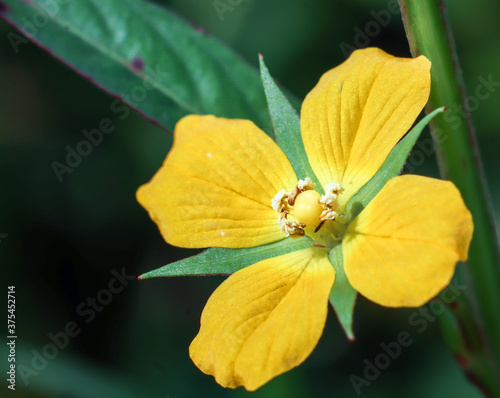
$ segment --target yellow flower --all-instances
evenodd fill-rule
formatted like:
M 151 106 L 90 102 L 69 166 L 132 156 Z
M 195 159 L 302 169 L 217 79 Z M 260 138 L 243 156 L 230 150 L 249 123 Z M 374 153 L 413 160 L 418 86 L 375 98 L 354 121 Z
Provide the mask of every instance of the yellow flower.
M 346 220 L 344 213 L 348 202 L 377 172 L 392 149 L 412 125 L 427 101 L 430 89 L 430 62 L 423 56 L 413 59 L 395 58 L 378 49 L 356 50 L 347 61 L 325 74 L 304 101 L 301 114 L 301 129 L 304 146 L 311 166 L 325 193 L 315 191 L 313 182 L 308 178 L 299 181 L 289 161 L 272 139 L 249 121 L 224 119 L 211 116 L 187 116 L 176 125 L 174 145 L 163 166 L 149 183 L 138 189 L 138 200 L 148 211 L 168 243 L 187 248 L 219 247 L 240 248 L 257 246 L 283 239 L 288 235 L 296 238 L 306 234 L 318 243 L 308 248 L 258 262 L 229 276 L 211 296 L 202 314 L 200 331 L 190 346 L 190 357 L 199 368 L 225 387 L 255 390 L 271 379 L 303 362 L 316 346 L 325 325 L 329 295 L 335 280 L 335 271 L 327 256 L 333 245 L 342 245 L 345 272 L 352 286 L 370 300 L 388 307 L 420 306 L 432 298 L 450 282 L 457 262 L 466 260 L 473 229 L 472 219 L 457 189 L 451 182 L 411 175 L 393 177 L 354 220 Z

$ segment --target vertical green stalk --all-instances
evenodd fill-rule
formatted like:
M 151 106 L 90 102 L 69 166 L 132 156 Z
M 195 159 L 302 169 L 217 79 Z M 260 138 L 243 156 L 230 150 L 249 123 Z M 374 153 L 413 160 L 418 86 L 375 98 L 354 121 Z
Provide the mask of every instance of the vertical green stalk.
M 441 138 L 436 140 L 438 160 L 442 176 L 454 182 L 460 190 L 467 206 L 473 215 L 475 229 L 470 248 L 466 279 L 472 283 L 472 306 L 478 310 L 478 316 L 469 321 L 480 322 L 477 329 L 486 331 L 485 341 L 488 345 L 493 363 L 489 364 L 497 371 L 500 367 L 500 258 L 491 207 L 480 161 L 476 138 L 469 111 L 465 101 L 466 97 L 452 33 L 448 22 L 444 0 L 399 0 L 402 16 L 411 50 L 414 56 L 425 55 L 432 63 L 431 75 L 432 81 L 428 111 L 442 106 L 453 107 L 459 105 L 463 112 L 453 114 L 454 120 L 459 116 L 461 123 L 446 123 L 446 115 L 438 115 L 431 124 L 432 133 Z

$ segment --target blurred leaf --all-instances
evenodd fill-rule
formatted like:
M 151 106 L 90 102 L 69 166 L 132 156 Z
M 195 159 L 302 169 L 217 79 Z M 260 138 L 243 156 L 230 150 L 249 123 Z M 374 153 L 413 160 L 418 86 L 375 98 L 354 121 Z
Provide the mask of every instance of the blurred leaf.
M 342 246 L 339 244 L 331 250 L 328 257 L 334 267 L 336 272 L 334 285 L 330 293 L 329 299 L 336 313 L 340 323 L 345 333 L 351 342 L 355 339 L 352 328 L 354 307 L 357 295 L 357 291 L 351 286 L 344 271 L 343 262 Z
M 187 114 L 212 114 L 222 117 L 250 119 L 265 130 L 269 127 L 269 118 L 259 76 L 255 70 L 219 41 L 204 34 L 165 9 L 151 3 L 139 0 L 106 0 L 68 1 L 38 0 L 28 1 L 4 0 L 4 9 L 0 16 L 34 41 L 100 87 L 136 108 L 147 117 L 170 130 L 180 118 Z M 19 39 L 10 34 L 9 39 L 17 52 L 20 45 Z M 124 112 L 117 100 L 110 109 L 114 112 Z
M 303 179 L 309 177 L 314 181 L 318 188 L 322 188 L 309 163 L 302 140 L 300 126 L 300 119 L 296 110 L 277 86 L 270 74 L 264 62 L 262 55 L 259 56 L 260 62 L 261 76 L 267 100 L 270 115 L 276 141 L 288 158 L 294 169 L 299 179 Z
M 310 247 L 311 240 L 305 236 L 299 239 L 295 240 L 291 238 L 287 238 L 277 242 L 251 248 L 237 249 L 213 248 L 207 250 L 198 255 L 166 265 L 158 269 L 144 274 L 138 278 L 142 280 L 157 277 L 191 275 L 205 275 L 222 274 L 224 275 L 231 274 L 243 268 L 263 260 Z
M 348 203 L 346 212 L 348 219 L 351 219 L 361 212 L 382 188 L 388 180 L 400 174 L 403 167 L 411 150 L 415 144 L 424 127 L 438 114 L 444 112 L 446 108 L 442 107 L 435 110 L 423 118 L 392 150 L 382 166 L 377 173 Z

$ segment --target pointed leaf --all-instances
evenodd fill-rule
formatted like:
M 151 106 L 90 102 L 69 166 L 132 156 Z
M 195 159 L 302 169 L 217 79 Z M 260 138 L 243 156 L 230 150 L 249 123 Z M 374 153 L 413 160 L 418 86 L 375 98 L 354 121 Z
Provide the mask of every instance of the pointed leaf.
M 309 177 L 314 181 L 320 190 L 321 186 L 310 166 L 303 144 L 300 127 L 300 119 L 298 113 L 278 87 L 271 76 L 264 62 L 262 55 L 259 56 L 260 63 L 262 83 L 264 87 L 275 137 L 278 144 L 290 161 L 298 177 L 302 179 Z
M 12 0 L 3 0 L 0 17 L 21 31 L 28 37 L 97 85 L 137 109 L 147 117 L 168 129 L 172 130 L 177 120 L 187 114 L 211 114 L 222 117 L 250 119 L 262 128 L 270 129 L 269 117 L 259 75 L 257 71 L 217 40 L 203 33 L 164 8 L 147 1 L 139 0 L 97 0 L 75 1 L 33 0 L 28 1 Z M 117 102 L 111 107 L 112 111 L 122 109 Z M 15 44 L 15 51 L 21 51 L 20 44 Z
M 425 126 L 438 114 L 443 112 L 446 108 L 442 107 L 435 110 L 423 118 L 393 149 L 380 169 L 374 177 L 362 188 L 355 194 L 348 204 L 346 212 L 348 219 L 352 219 L 363 210 L 363 209 L 383 187 L 388 180 L 400 174 L 410 152 Z
M 344 271 L 343 262 L 342 246 L 339 244 L 331 250 L 328 257 L 336 272 L 334 284 L 330 294 L 329 299 L 336 313 L 340 323 L 349 340 L 353 341 L 355 338 L 352 328 L 354 307 L 357 295 L 357 291 L 351 286 Z
M 177 276 L 188 275 L 227 275 L 253 264 L 266 259 L 310 247 L 312 241 L 307 237 L 303 237 L 294 241 L 292 238 L 287 238 L 277 242 L 251 248 L 237 249 L 213 248 L 207 250 L 198 255 L 169 264 L 155 270 L 146 273 L 140 276 L 139 279 L 147 279 L 157 277 Z

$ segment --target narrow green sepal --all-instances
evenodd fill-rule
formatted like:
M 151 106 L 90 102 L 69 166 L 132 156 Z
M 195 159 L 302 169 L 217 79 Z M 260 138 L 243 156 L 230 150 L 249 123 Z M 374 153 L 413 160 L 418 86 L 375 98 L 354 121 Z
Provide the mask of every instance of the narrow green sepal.
M 273 129 L 276 141 L 279 146 L 286 155 L 299 179 L 303 179 L 308 176 L 316 185 L 318 190 L 321 190 L 321 185 L 317 179 L 309 163 L 305 150 L 302 139 L 300 127 L 300 119 L 298 113 L 276 84 L 269 72 L 264 62 L 262 55 L 259 56 L 261 77 L 266 97 Z
M 382 166 L 372 179 L 356 193 L 347 205 L 346 214 L 348 219 L 352 219 L 359 214 L 383 187 L 387 181 L 396 176 L 399 175 L 412 149 L 421 133 L 425 127 L 436 115 L 445 111 L 446 107 L 441 107 L 424 117 L 393 149 L 390 153 Z
M 336 272 L 334 285 L 330 293 L 329 299 L 344 331 L 347 337 L 350 341 L 354 341 L 355 337 L 352 329 L 354 308 L 357 295 L 357 292 L 350 284 L 345 273 L 343 265 L 343 256 L 341 244 L 339 244 L 331 250 L 328 257 Z
M 228 275 L 248 266 L 263 260 L 310 247 L 312 240 L 305 236 L 298 239 L 287 238 L 270 244 L 249 248 L 238 249 L 212 248 L 205 251 L 199 254 L 164 266 L 152 271 L 146 273 L 138 277 L 139 280 L 160 277 L 178 276 L 201 275 Z

